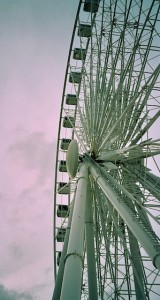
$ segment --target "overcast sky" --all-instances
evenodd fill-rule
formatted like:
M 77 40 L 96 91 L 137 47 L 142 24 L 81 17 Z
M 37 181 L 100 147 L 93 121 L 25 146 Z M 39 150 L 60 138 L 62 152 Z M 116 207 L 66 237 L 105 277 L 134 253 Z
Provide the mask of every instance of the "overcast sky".
M 0 207 L 1 213 L 0 222 L 0 299 L 7 300 L 45 300 L 51 299 L 53 289 L 52 260 L 53 262 L 52 235 L 53 195 L 55 154 L 60 104 L 69 46 L 78 0 L 0 0 L 0 130 L 1 136 L 0 159 Z

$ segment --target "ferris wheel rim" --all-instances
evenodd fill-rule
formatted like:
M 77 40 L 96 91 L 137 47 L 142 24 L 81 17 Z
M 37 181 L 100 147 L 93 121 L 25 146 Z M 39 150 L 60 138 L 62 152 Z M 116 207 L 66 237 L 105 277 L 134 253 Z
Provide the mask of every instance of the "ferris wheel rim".
M 66 84 L 67 80 L 67 76 L 69 68 L 69 62 L 70 60 L 73 43 L 76 28 L 77 20 L 78 16 L 82 1 L 83 0 L 80 0 L 79 3 L 75 20 L 72 34 L 70 46 L 69 51 L 66 68 L 64 82 L 62 96 L 60 114 L 59 118 L 60 120 L 58 130 L 57 140 L 56 159 L 55 171 L 54 190 L 54 199 L 53 218 L 53 234 L 54 238 L 56 236 L 55 232 L 56 222 L 55 224 L 56 206 L 56 195 L 57 191 L 56 189 L 57 181 L 58 163 L 58 156 L 60 140 L 60 133 L 61 127 L 63 106 L 65 95 Z M 54 241 L 53 245 L 54 257 L 54 279 L 56 279 L 56 254 L 54 250 L 56 248 L 55 245 L 55 238 L 52 240 Z

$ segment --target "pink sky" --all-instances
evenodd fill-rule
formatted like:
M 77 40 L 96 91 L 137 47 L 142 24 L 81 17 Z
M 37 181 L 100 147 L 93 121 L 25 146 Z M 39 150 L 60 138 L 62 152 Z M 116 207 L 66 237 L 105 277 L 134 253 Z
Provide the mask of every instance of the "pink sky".
M 1 242 L 0 251 L 0 299 L 10 300 L 35 299 L 42 300 L 51 299 L 53 288 L 53 269 L 52 228 L 54 175 L 55 154 L 59 113 L 63 83 L 71 35 L 78 1 L 72 0 L 65 1 L 51 0 L 0 0 L 0 114 L 1 142 L 0 154 L 1 176 L 0 184 L 1 232 L 0 238 Z

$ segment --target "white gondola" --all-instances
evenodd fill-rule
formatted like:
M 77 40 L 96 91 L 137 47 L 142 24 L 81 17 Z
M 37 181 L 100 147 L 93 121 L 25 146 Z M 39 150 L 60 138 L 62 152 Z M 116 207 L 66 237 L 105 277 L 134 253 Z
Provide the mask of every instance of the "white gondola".
M 73 54 L 73 58 L 79 60 L 85 60 L 86 56 L 86 49 L 76 48 L 74 48 Z
M 70 186 L 65 182 L 59 182 L 58 187 L 58 193 L 61 194 L 69 194 L 70 192 Z
M 77 103 L 77 96 L 74 94 L 67 94 L 66 97 L 66 104 L 69 105 L 76 105 Z
M 73 128 L 75 123 L 74 117 L 69 116 L 65 116 L 63 120 L 63 127 L 68 128 Z
M 69 82 L 72 83 L 79 84 L 81 81 L 81 76 L 82 78 L 81 72 L 71 72 L 69 78 Z
M 66 161 L 62 160 L 61 160 L 59 164 L 59 171 L 62 172 L 67 172 L 66 163 Z
M 84 5 L 84 9 L 83 7 L 84 11 L 89 12 L 97 13 L 96 12 L 98 11 L 99 5 L 100 0 L 85 0 Z
M 57 235 L 57 241 L 60 242 L 64 242 L 65 235 L 66 231 L 66 228 L 58 228 Z
M 57 210 L 57 216 L 62 218 L 66 218 L 68 215 L 68 205 L 63 205 L 65 204 L 61 205 L 63 204 L 59 204 Z
M 62 138 L 61 142 L 60 147 L 62 150 L 67 150 L 69 145 L 71 141 L 71 139 Z
M 87 24 L 79 24 L 78 32 L 78 36 L 90 38 L 88 37 L 91 37 L 92 30 L 91 25 Z

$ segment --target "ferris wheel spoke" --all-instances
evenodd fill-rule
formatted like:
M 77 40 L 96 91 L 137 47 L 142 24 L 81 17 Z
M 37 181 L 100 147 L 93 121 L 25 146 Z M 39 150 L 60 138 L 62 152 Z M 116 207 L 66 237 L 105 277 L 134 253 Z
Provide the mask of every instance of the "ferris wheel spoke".
M 158 178 L 150 172 L 145 172 L 145 169 L 143 172 L 143 168 L 140 173 L 136 168 L 131 167 L 132 174 L 135 174 L 137 177 L 137 179 L 143 187 L 149 191 L 156 199 L 160 201 L 160 189 L 158 184 L 159 180 L 159 178 Z
M 104 201 L 102 194 L 101 194 L 99 189 L 98 186 L 96 188 L 96 184 L 94 184 L 96 192 L 95 195 L 97 200 L 96 201 L 97 205 L 95 210 L 99 212 L 99 224 L 101 224 L 101 228 L 102 234 L 104 241 L 103 240 L 105 252 L 106 257 L 107 269 L 111 270 L 109 271 L 112 279 L 114 283 L 116 282 L 115 280 L 114 269 L 111 256 L 109 247 L 110 243 L 111 235 L 111 226 L 112 222 L 111 217 L 107 212 L 106 209 L 107 208 L 102 207 L 102 204 Z M 107 232 L 106 229 L 106 225 L 107 227 Z M 102 198 L 102 203 L 101 201 Z M 107 214 L 105 215 L 106 212 Z
M 83 84 L 84 98 L 84 103 L 82 107 L 81 107 L 79 102 L 78 104 L 78 113 L 82 114 L 83 111 L 83 119 L 85 124 L 85 128 L 87 127 L 86 131 L 85 129 L 84 131 L 86 135 L 87 141 L 88 139 L 89 134 L 91 131 L 91 112 L 89 108 L 90 106 L 89 97 L 87 91 L 87 82 L 86 84 L 87 80 L 89 83 L 89 81 L 86 77 L 85 75 L 83 78 L 82 86 Z M 83 71 L 86 75 L 86 70 L 84 66 Z M 90 142 L 89 140 L 88 142 Z
M 141 222 L 145 228 L 145 225 L 148 229 L 148 226 L 152 233 L 153 232 L 152 228 L 149 223 L 147 216 L 147 214 L 158 224 L 160 225 L 160 223 L 157 218 L 156 216 L 155 216 L 142 205 L 140 198 L 142 194 L 141 191 L 137 185 L 133 183 L 137 180 L 138 182 L 139 180 L 131 174 L 134 174 L 134 170 L 133 169 L 133 173 L 128 172 L 127 175 L 125 172 L 123 173 L 122 174 L 124 178 L 125 173 L 127 176 L 125 180 L 125 184 L 124 186 L 122 181 L 122 184 L 120 184 L 107 172 L 103 170 L 102 169 L 102 173 L 110 180 L 110 182 L 124 194 L 123 199 L 124 197 L 127 204 L 131 209 L 134 214 L 135 214 L 135 218 L 140 219 L 141 219 Z M 145 178 L 144 182 L 145 182 L 146 185 L 145 186 L 147 189 L 147 180 L 145 175 L 143 175 L 143 179 Z M 133 208 L 134 204 L 136 208 L 137 206 L 137 211 L 139 212 L 139 216 Z M 127 183 L 126 185 L 128 176 L 129 176 L 128 185 Z M 129 199 L 129 203 L 127 199 L 127 197 Z M 156 239 L 158 239 L 157 235 L 156 237 L 155 235 Z M 154 196 L 156 193 L 155 191 L 155 193 Z
M 109 250 L 109 241 L 110 240 L 106 241 L 106 236 L 104 241 L 103 242 L 104 230 L 104 221 L 103 223 L 99 214 L 98 216 L 98 211 L 100 212 L 97 206 L 97 197 L 95 198 L 96 204 L 95 217 L 97 221 L 96 223 L 95 232 L 96 244 L 97 262 L 98 273 L 99 285 L 99 295 L 100 293 L 102 300 L 103 298 L 104 288 L 104 284 L 107 274 L 105 271 L 106 269 L 106 265 L 107 265 L 109 260 L 111 261 Z M 110 234 L 108 232 L 108 239 Z M 105 264 L 103 263 L 106 262 Z
M 102 68 L 103 68 L 101 84 L 99 84 L 98 90 L 100 86 L 101 95 L 105 95 L 105 100 L 106 98 L 107 100 L 107 96 L 110 89 L 109 86 L 110 85 L 108 82 L 107 94 L 105 90 L 106 88 L 107 79 L 106 76 L 106 72 L 108 68 L 109 59 L 110 53 L 111 53 L 113 49 L 112 48 L 113 43 L 112 38 L 113 27 L 114 25 L 113 21 L 115 17 L 116 9 L 117 5 L 117 1 L 115 1 L 114 10 L 111 14 L 110 19 L 111 19 L 110 26 L 110 31 L 108 39 L 108 43 L 107 48 L 105 52 L 106 53 L 104 63 Z M 101 123 L 101 120 L 105 119 L 104 118 L 105 109 L 106 105 L 103 105 L 103 109 L 100 111 L 99 118 L 101 115 L 101 119 L 100 121 L 98 117 L 97 120 L 95 123 L 97 124 L 96 126 L 100 127 Z M 103 35 L 102 30 L 101 32 L 101 38 Z M 113 20 L 112 17 L 112 13 L 113 15 Z M 102 98 L 99 99 L 104 99 L 104 97 Z M 110 8 L 111 10 L 111 5 Z M 105 36 L 105 33 L 104 34 Z M 112 79 L 113 81 L 113 78 Z
M 135 103 L 136 103 L 137 98 L 144 92 L 145 88 L 147 89 L 141 105 L 140 104 L 140 108 L 142 105 L 144 106 L 152 90 L 152 86 L 153 87 L 158 76 L 160 71 L 160 66 L 158 66 L 155 70 L 155 71 L 150 77 L 147 81 L 146 83 L 141 89 L 131 100 L 128 105 L 122 113 L 120 117 L 118 119 L 110 129 L 109 133 L 107 134 L 105 138 L 101 144 L 101 147 L 100 145 L 99 150 L 102 149 L 103 145 L 105 145 L 106 141 L 110 138 L 111 135 L 114 131 L 119 125 L 124 116 L 128 113 L 131 114 L 131 108 L 133 108 Z M 132 141 L 131 146 L 133 143 Z M 146 87 L 150 86 L 149 87 L 149 88 Z M 139 101 L 138 104 L 139 106 Z M 135 144 L 135 141 L 134 142 Z
M 147 125 L 142 129 L 144 130 L 141 130 L 139 134 L 133 139 L 135 140 L 132 140 L 131 145 L 133 145 L 137 143 L 143 136 L 147 131 L 156 121 L 159 117 L 160 115 L 160 110 L 153 116 L 155 117 L 153 117 L 149 120 Z
M 149 157 L 153 157 L 159 154 L 160 154 L 160 145 L 159 140 L 157 141 L 148 140 L 146 141 L 145 141 L 135 145 L 126 147 L 119 149 L 114 150 L 105 152 L 102 152 L 96 159 L 96 161 L 102 164 L 108 162 L 117 162 L 121 163 L 123 162 L 134 163 L 134 159 L 136 161 L 139 159 L 147 158 Z
M 109 263 L 107 267 L 107 272 L 110 272 L 112 264 L 112 270 L 116 270 L 110 273 L 111 279 L 111 281 L 110 286 L 112 282 L 114 286 L 114 287 L 112 291 L 116 291 L 116 297 L 120 297 L 120 293 L 118 292 L 122 289 L 121 288 L 125 289 L 128 293 L 129 296 L 131 293 L 131 275 L 129 269 L 129 265 L 128 260 L 130 256 L 130 254 L 127 247 L 126 239 L 124 225 L 124 221 L 118 217 L 118 219 L 114 211 L 114 209 L 109 200 L 105 199 L 106 202 L 107 200 L 107 206 L 109 211 L 110 219 L 109 224 L 113 224 L 114 225 L 112 233 L 110 240 L 111 242 L 109 248 L 109 252 L 111 246 L 112 252 L 110 252 L 111 258 L 111 265 Z M 114 253 L 112 248 L 114 244 L 116 244 L 116 249 Z M 119 247 L 119 242 L 122 246 L 123 244 L 124 252 Z M 108 228 L 108 221 L 106 224 L 106 231 Z M 118 237 L 119 235 L 120 241 L 116 238 L 116 236 Z M 108 256 L 108 251 L 107 249 L 106 255 Z M 123 256 L 125 252 L 125 257 L 123 257 Z M 119 223 L 118 225 L 118 220 L 119 218 Z M 116 235 L 114 239 L 113 236 Z
M 152 90 L 159 75 L 160 69 L 158 66 L 157 68 L 154 72 L 154 75 L 153 75 L 149 78 L 145 84 L 146 90 L 144 97 L 142 96 L 138 102 L 135 106 L 131 114 L 131 115 L 125 119 L 129 120 L 129 117 L 130 117 L 130 121 L 128 127 L 127 134 L 125 138 L 125 145 L 129 140 L 129 138 L 135 135 L 135 131 L 137 131 L 137 128 L 142 128 L 139 126 L 142 126 L 144 122 L 145 123 L 148 118 L 148 110 L 147 112 L 143 118 L 138 122 L 138 120 L 141 115 L 145 105 L 147 101 L 148 100 Z M 136 139 L 132 140 L 131 145 L 132 145 L 138 142 L 139 140 L 153 124 L 157 119 L 159 115 L 159 112 L 157 112 L 155 116 L 151 120 L 145 127 L 144 134 L 142 129 L 142 136 L 139 132 Z
M 128 227 L 128 235 L 130 244 L 130 248 L 132 260 L 133 269 L 133 273 L 135 284 L 135 290 L 137 299 L 142 298 L 142 299 L 146 299 L 147 283 L 146 277 L 145 275 L 143 263 L 138 242 L 136 238 L 133 234 L 131 230 Z M 131 207 L 133 211 L 138 212 L 141 221 L 152 233 L 152 228 L 147 215 L 145 211 L 138 205 L 137 206 L 138 202 L 135 203 L 135 207 L 133 202 L 130 202 L 130 207 Z M 128 191 L 134 194 L 136 190 L 137 191 L 135 196 L 137 200 L 141 203 L 141 191 L 136 184 L 136 180 L 132 179 L 132 184 L 128 186 Z M 123 177 L 124 184 L 126 181 L 126 175 L 124 172 Z
M 116 270 L 111 273 L 110 274 L 111 278 L 111 282 L 114 282 L 114 291 L 117 291 L 116 296 L 117 294 L 117 300 L 120 295 L 118 291 L 120 291 L 123 285 L 127 285 L 126 291 L 127 289 L 129 296 L 131 292 L 131 284 L 130 279 L 131 275 L 129 271 L 127 260 L 127 257 L 129 258 L 130 254 L 127 255 L 128 252 L 127 247 L 125 235 L 125 231 L 123 225 L 121 225 L 123 234 L 119 231 L 119 225 L 117 222 L 117 218 L 115 212 L 113 215 L 113 208 L 109 202 L 107 202 L 107 205 L 109 209 L 110 216 L 112 216 L 115 228 L 114 231 L 115 239 L 111 243 L 111 245 L 114 244 L 115 252 L 109 255 L 113 256 L 112 257 L 111 260 L 112 264 L 108 264 L 106 271 L 110 273 L 114 266 L 114 270 Z M 126 265 L 124 267 L 126 270 L 124 274 L 122 271 L 122 262 L 121 258 L 117 258 L 119 257 L 118 250 L 118 236 L 122 237 L 121 238 L 121 241 L 125 250 L 126 255 L 125 257 L 125 261 Z M 110 248 L 106 247 L 105 246 L 106 252 L 107 258 L 110 252 Z M 108 232 L 108 222 L 106 219 L 106 222 L 107 230 L 103 230 Z M 123 278 L 123 280 L 118 279 L 120 274 Z M 139 277 L 139 276 L 136 272 L 137 280 L 138 283 Z M 97 197 L 97 199 L 100 199 L 100 191 Z M 121 219 L 120 224 L 124 224 L 122 220 Z M 109 238 L 111 242 L 111 237 L 109 237 Z M 123 257 L 123 252 L 121 254 Z M 99 210 L 102 211 L 102 208 Z M 100 205 L 100 200 L 99 203 Z M 103 225 L 103 220 L 102 223 Z M 109 223 L 110 225 L 110 220 Z M 110 244 L 109 242 L 108 245 Z
M 115 73 L 117 68 L 117 64 L 119 59 L 119 57 L 121 54 L 121 44 L 124 37 L 122 32 L 117 48 L 117 51 L 119 52 L 115 53 L 115 57 L 112 63 L 112 69 L 109 80 L 107 84 L 107 87 L 105 95 L 105 99 L 104 107 L 103 111 L 101 115 L 101 119 L 99 120 L 99 124 L 98 129 L 100 133 L 100 136 L 103 136 L 103 134 L 106 129 L 106 125 L 111 117 L 112 113 L 113 109 L 114 111 L 116 106 L 119 108 L 119 97 L 113 97 L 112 100 L 111 105 L 109 105 L 109 100 L 110 96 L 109 95 L 114 91 L 112 91 L 114 88 Z M 109 106 L 109 111 L 107 114 L 107 119 L 105 124 L 104 120 L 104 116 L 105 116 L 107 111 Z M 103 73 L 106 77 L 107 70 L 107 69 L 108 68 L 104 69 Z M 122 84 L 118 90 L 119 93 L 122 88 Z M 116 109 L 115 114 L 116 114 L 120 111 L 118 110 L 120 109 Z M 103 126 L 101 125 L 104 124 Z M 104 91 L 103 92 L 104 94 Z
M 86 219 L 85 224 L 86 242 L 87 262 L 88 278 L 89 294 L 89 298 L 94 300 L 98 300 L 97 282 L 96 269 L 95 251 L 94 248 L 94 237 L 93 222 L 92 203 L 92 195 L 90 185 L 88 185 L 88 190 L 86 208 Z
M 125 203 L 125 199 L 123 197 L 123 201 L 119 202 L 118 199 L 119 198 L 115 191 L 111 188 L 103 178 L 103 177 L 99 175 L 95 168 L 96 167 L 91 166 L 90 170 L 93 177 L 99 184 L 101 188 L 108 198 L 109 200 L 114 206 L 121 216 L 123 218 L 130 229 L 139 241 L 143 246 L 145 250 L 151 258 L 153 261 L 156 267 L 160 270 L 159 254 L 158 255 L 159 244 L 157 240 L 157 237 L 153 236 L 151 236 L 146 228 L 139 221 L 139 219 L 128 206 L 129 202 Z M 157 245 L 156 247 L 154 246 Z
M 137 240 L 129 229 L 128 230 L 128 234 L 130 243 L 130 247 L 132 260 L 133 269 L 133 273 L 135 284 L 136 299 L 146 299 L 146 289 L 147 291 L 146 283 L 146 279 L 144 275 L 142 259 L 141 258 L 139 247 Z
M 95 222 L 95 239 L 96 255 L 97 271 L 98 290 L 98 293 L 101 297 L 101 299 L 103 294 L 102 291 L 102 279 L 101 281 L 102 276 L 101 274 L 103 270 L 100 266 L 101 266 L 100 259 L 100 245 L 99 241 L 100 237 L 99 222 L 99 218 L 97 213 L 95 210 L 94 214 Z

